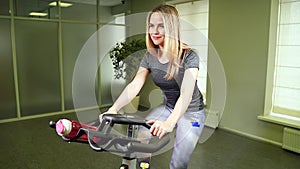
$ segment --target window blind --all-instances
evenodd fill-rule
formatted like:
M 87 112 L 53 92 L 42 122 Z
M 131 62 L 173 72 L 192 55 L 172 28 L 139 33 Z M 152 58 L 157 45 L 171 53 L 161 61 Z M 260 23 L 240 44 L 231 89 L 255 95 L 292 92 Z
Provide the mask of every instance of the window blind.
M 280 0 L 279 6 L 278 19 L 277 35 L 275 69 L 273 91 L 273 101 L 272 112 L 276 114 L 286 115 L 288 116 L 300 118 L 300 0 Z

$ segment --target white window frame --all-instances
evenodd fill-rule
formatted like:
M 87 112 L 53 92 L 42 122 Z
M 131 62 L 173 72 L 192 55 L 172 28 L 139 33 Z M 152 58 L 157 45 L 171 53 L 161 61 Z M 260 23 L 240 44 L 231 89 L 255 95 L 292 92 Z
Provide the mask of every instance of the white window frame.
M 279 12 L 280 0 L 272 0 L 271 3 L 270 30 L 269 28 L 269 44 L 268 55 L 267 76 L 266 82 L 265 101 L 264 114 L 258 117 L 260 119 L 266 121 L 275 123 L 300 129 L 300 118 L 292 117 L 284 115 L 278 114 L 272 112 L 273 106 L 273 100 L 274 80 L 276 68 L 275 66 L 276 60 L 277 41 L 278 35 L 278 30 Z

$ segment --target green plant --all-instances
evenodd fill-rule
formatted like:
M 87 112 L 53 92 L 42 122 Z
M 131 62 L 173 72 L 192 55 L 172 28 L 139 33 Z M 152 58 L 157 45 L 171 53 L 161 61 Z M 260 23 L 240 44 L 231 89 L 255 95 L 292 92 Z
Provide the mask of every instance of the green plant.
M 140 62 L 146 51 L 146 45 L 144 40 L 137 40 L 136 39 L 132 40 L 123 42 L 118 42 L 114 47 L 114 48 L 109 51 L 109 55 L 112 61 L 115 75 L 115 79 L 118 79 L 123 78 L 127 81 L 131 81 L 135 75 L 139 66 Z

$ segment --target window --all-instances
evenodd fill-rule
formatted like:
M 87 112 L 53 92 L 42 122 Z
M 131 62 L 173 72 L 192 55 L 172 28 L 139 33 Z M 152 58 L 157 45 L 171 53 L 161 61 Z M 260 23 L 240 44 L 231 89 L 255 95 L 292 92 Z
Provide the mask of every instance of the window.
M 86 1 L 74 0 L 59 1 L 49 0 L 1 0 L 0 5 L 0 35 L 1 39 L 0 52 L 0 77 L 1 83 L 0 94 L 0 123 L 14 121 L 70 112 L 74 112 L 72 96 L 72 78 L 75 62 L 82 47 L 91 35 L 101 26 L 102 22 L 111 20 L 110 6 L 99 6 L 100 2 L 96 0 L 90 0 Z
M 0 119 L 11 118 L 17 117 L 16 108 L 15 94 L 14 81 L 13 63 L 12 48 L 12 44 L 10 43 L 1 43 L 0 48 L 0 79 L 1 83 L 0 92 L 1 93 L 0 98 Z M 11 42 L 11 23 L 9 19 L 0 19 L 0 36 L 2 40 L 2 42 Z
M 113 83 L 111 77 L 114 77 L 113 66 L 112 62 L 109 56 L 108 55 L 108 50 L 112 48 L 117 42 L 121 42 L 125 40 L 126 38 L 126 34 L 125 13 L 120 13 L 122 14 L 114 15 L 112 21 L 105 24 L 105 28 L 101 29 L 100 29 L 99 33 L 100 37 L 100 48 L 101 64 L 100 69 L 101 67 L 101 100 L 102 104 L 111 104 L 114 99 L 118 96 L 120 91 L 117 90 L 120 88 L 112 85 L 119 83 L 115 81 Z M 107 70 L 112 70 L 110 71 Z
M 206 91 L 207 71 L 207 66 L 208 44 L 208 22 L 209 0 L 203 0 L 201 1 L 196 1 L 174 4 L 180 15 L 181 26 L 182 32 L 181 31 L 182 42 L 186 43 L 196 50 L 200 58 L 200 67 L 198 75 L 198 86 L 200 90 L 204 97 L 205 102 Z M 172 2 L 169 3 L 172 4 Z
M 268 76 L 266 93 L 265 116 L 272 118 L 274 120 L 284 124 L 291 125 L 295 127 L 300 127 L 300 59 L 299 55 L 300 51 L 300 0 L 274 0 L 272 3 L 270 32 L 270 43 L 268 67 Z
M 7 15 L 5 16 L 10 15 L 9 4 L 9 0 L 1 0 L 0 11 L 0 15 Z
M 59 52 L 57 47 L 58 45 L 58 34 L 57 30 L 58 24 L 53 22 L 43 22 L 27 20 L 16 20 L 15 23 L 16 47 L 16 53 L 18 77 L 20 102 L 20 106 L 22 111 L 21 115 L 24 116 L 41 114 L 47 112 L 58 112 L 61 108 L 61 104 L 59 76 Z
M 53 19 L 57 19 L 58 17 L 58 11 L 56 6 L 50 5 L 51 1 L 52 0 L 41 1 L 23 0 L 16 0 L 12 3 L 14 3 L 14 14 L 15 16 L 26 17 L 36 18 Z M 54 2 L 54 5 L 56 5 L 56 2 Z

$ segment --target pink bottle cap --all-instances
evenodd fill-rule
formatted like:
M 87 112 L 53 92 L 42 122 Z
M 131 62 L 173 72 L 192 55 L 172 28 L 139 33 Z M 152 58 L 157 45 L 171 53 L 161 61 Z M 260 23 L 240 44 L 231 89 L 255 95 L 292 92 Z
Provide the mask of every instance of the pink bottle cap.
M 56 132 L 59 134 L 64 134 L 65 128 L 61 120 L 59 120 L 56 124 Z

